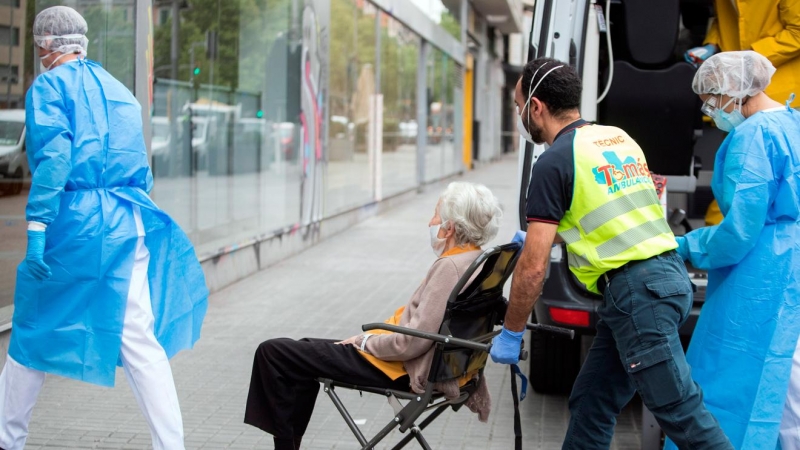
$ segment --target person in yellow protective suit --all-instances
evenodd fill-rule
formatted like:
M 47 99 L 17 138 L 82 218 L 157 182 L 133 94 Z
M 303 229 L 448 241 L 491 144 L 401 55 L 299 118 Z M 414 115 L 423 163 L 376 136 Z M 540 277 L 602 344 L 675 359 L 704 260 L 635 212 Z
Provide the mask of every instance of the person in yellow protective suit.
M 692 49 L 686 52 L 686 59 L 698 64 L 720 51 L 754 50 L 767 58 L 777 70 L 765 94 L 781 103 L 785 102 L 795 92 L 798 96 L 790 105 L 795 108 L 800 107 L 800 0 L 714 0 L 716 16 L 713 20 L 705 39 L 705 46 Z
M 762 0 L 756 1 L 734 0 L 714 0 L 716 16 L 713 20 L 705 39 L 705 46 L 692 49 L 686 52 L 687 61 L 700 64 L 718 51 L 753 50 L 768 58 L 777 70 L 765 92 L 769 97 L 781 102 L 788 100 L 793 92 L 799 95 L 789 104 L 795 108 L 800 108 L 800 0 Z M 722 215 L 715 199 L 706 210 L 705 221 L 707 226 L 718 225 L 722 219 Z
M 704 220 L 706 226 L 711 226 L 718 225 L 722 221 L 723 217 L 719 206 L 716 200 L 713 200 L 708 207 L 706 213 Z

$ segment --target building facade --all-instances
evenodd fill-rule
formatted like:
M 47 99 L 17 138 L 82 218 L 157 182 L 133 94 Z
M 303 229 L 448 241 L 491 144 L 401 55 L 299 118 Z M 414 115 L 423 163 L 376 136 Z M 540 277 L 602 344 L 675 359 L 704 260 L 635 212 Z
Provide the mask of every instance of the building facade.
M 203 264 L 211 290 L 218 289 L 345 228 L 429 184 L 470 169 L 476 160 L 490 160 L 502 154 L 503 103 L 509 101 L 503 68 L 508 35 L 522 31 L 522 4 L 515 0 L 198 0 L 1 0 L 0 5 L 0 109 L 0 142 L 0 326 L 10 318 L 16 268 L 25 253 L 25 209 L 29 179 L 27 163 L 3 163 L 9 159 L 24 160 L 24 94 L 39 70 L 31 39 L 31 26 L 36 13 L 52 5 L 68 5 L 82 13 L 89 23 L 89 58 L 98 61 L 133 92 L 143 106 L 145 129 L 155 181 L 152 198 L 187 231 Z

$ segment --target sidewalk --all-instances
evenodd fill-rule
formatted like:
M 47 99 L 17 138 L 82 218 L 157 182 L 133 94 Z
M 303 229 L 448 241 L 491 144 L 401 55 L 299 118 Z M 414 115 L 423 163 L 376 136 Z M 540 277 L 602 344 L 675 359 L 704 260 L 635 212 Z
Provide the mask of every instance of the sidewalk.
M 435 259 L 430 247 L 427 225 L 444 184 L 427 188 L 426 192 L 382 215 L 367 220 L 305 252 L 242 281 L 212 296 L 201 339 L 194 350 L 181 353 L 171 360 L 185 422 L 186 449 L 272 449 L 272 437 L 242 423 L 254 350 L 260 342 L 274 336 L 344 338 L 360 333 L 360 324 L 383 320 L 408 299 Z M 150 449 L 150 435 L 121 370 L 117 371 L 117 388 L 108 389 L 49 376 L 33 414 L 27 449 L 79 448 L 86 449 Z M 513 449 L 513 412 L 507 367 L 490 363 L 486 373 L 494 401 L 489 423 L 480 423 L 466 408 L 457 413 L 448 411 L 423 433 L 434 449 Z M 531 391 L 521 406 L 525 449 L 560 449 L 569 416 L 566 397 L 539 396 Z M 516 158 L 510 157 L 465 175 L 462 180 L 485 183 L 500 199 L 507 213 L 495 244 L 509 240 L 515 229 L 518 188 Z M 354 449 L 358 444 L 328 398 L 321 391 L 315 413 L 302 444 L 304 449 Z M 380 397 L 341 392 L 342 400 L 356 419 L 365 419 L 364 434 L 374 433 L 392 417 L 390 406 Z M 613 449 L 639 449 L 638 408 L 628 408 L 620 418 Z M 390 448 L 400 439 L 395 432 L 380 448 Z

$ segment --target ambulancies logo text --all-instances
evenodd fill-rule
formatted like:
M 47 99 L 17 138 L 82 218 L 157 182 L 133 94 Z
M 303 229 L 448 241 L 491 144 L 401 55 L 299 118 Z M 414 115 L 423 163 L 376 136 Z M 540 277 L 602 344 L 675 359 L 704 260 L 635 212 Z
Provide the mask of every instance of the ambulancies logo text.
M 609 164 L 598 166 L 592 169 L 597 183 L 608 187 L 608 194 L 614 193 L 626 188 L 643 183 L 653 184 L 652 178 L 646 162 L 639 160 L 635 160 L 632 156 L 628 156 L 624 161 L 620 160 L 616 152 L 611 151 L 607 151 L 602 154 Z

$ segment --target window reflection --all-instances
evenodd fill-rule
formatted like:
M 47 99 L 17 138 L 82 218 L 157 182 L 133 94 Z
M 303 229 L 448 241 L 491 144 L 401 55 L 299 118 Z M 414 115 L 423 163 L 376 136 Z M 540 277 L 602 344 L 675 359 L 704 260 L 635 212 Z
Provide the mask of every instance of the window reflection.
M 432 20 L 459 41 L 461 38 L 460 1 L 426 0 L 411 0 L 414 4 L 428 16 Z
M 335 56 L 330 59 L 330 82 L 329 99 L 330 105 L 328 167 L 326 182 L 325 213 L 329 215 L 373 201 L 374 183 L 372 167 L 377 149 L 374 140 L 370 140 L 377 120 L 375 112 L 380 106 L 376 90 L 375 68 L 376 42 L 376 16 L 379 12 L 375 6 L 363 0 L 331 0 L 331 17 L 330 54 Z
M 178 9 L 180 21 L 176 36 L 172 27 L 174 9 L 171 4 L 154 7 L 154 47 L 153 164 L 156 181 L 155 199 L 188 230 L 201 255 L 286 227 L 309 223 L 320 218 L 324 103 L 321 95 L 322 69 L 318 13 L 316 3 L 293 0 L 260 0 L 250 1 L 207 0 L 193 2 L 191 9 Z M 174 40 L 179 48 L 177 59 L 173 59 L 171 50 Z
M 456 98 L 457 89 L 461 90 L 461 68 L 441 50 L 431 47 L 428 53 L 427 68 L 427 81 L 428 113 L 425 181 L 433 181 L 455 173 L 462 170 L 460 152 L 456 137 L 461 129 L 455 118 L 461 118 L 461 112 L 457 111 Z
M 417 136 L 420 128 L 417 122 L 417 74 L 420 45 L 420 39 L 414 32 L 383 12 L 381 18 L 381 92 L 383 97 L 382 184 L 384 196 L 395 194 L 417 186 L 416 162 Z

